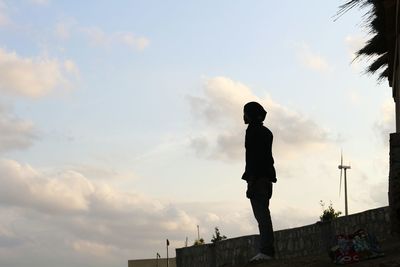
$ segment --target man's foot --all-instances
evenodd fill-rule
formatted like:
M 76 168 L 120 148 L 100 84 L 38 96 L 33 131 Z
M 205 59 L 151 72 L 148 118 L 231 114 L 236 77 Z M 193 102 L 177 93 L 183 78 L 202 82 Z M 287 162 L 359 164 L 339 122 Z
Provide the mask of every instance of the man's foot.
M 262 253 L 259 253 L 251 259 L 250 258 L 250 262 L 255 262 L 260 261 L 271 260 L 274 258 L 270 256 Z

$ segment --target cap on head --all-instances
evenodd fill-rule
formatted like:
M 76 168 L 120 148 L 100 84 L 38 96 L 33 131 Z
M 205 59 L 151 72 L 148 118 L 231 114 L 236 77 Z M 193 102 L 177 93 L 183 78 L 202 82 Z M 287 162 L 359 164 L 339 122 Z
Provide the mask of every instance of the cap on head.
M 255 102 L 248 102 L 244 107 L 245 121 L 246 123 L 255 122 L 259 122 L 257 123 L 263 122 L 265 118 L 267 113 L 265 110 L 259 103 Z M 246 118 L 247 116 L 247 120 L 246 122 Z

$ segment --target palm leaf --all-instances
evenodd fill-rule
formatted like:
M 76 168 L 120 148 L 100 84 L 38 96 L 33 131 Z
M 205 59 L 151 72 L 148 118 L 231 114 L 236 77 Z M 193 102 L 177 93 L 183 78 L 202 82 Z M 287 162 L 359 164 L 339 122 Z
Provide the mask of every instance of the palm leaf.
M 351 0 L 340 6 L 339 5 L 339 10 L 336 16 L 340 17 L 351 9 L 357 7 L 361 9 L 369 7 L 369 9 L 363 17 L 366 24 L 369 29 L 369 32 L 372 36 L 361 49 L 356 52 L 356 58 L 363 57 L 369 59 L 372 57 L 378 56 L 379 57 L 375 60 L 367 67 L 366 72 L 373 74 L 377 72 L 377 70 L 384 69 L 379 75 L 378 80 L 380 81 L 384 78 L 388 77 L 389 72 L 388 68 L 389 64 L 388 54 L 388 49 L 386 41 L 386 37 L 384 15 L 384 8 L 382 0 Z

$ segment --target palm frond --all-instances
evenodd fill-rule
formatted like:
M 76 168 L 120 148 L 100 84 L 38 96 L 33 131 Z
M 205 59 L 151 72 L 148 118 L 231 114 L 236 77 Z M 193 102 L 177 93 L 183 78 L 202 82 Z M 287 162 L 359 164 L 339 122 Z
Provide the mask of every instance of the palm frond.
M 379 33 L 366 42 L 365 46 L 356 52 L 357 56 L 366 56 L 381 55 L 387 52 L 387 46 L 383 35 Z
M 380 69 L 384 68 L 385 66 L 387 69 L 388 61 L 388 53 L 386 53 L 382 55 L 375 60 L 374 61 L 368 68 L 367 71 L 373 74 L 374 73 Z
M 384 67 L 384 70 L 379 75 L 378 80 L 388 77 L 389 73 L 388 66 L 389 65 L 388 50 L 386 39 L 385 22 L 385 12 L 382 0 L 351 0 L 340 6 L 337 15 L 340 17 L 351 9 L 357 7 L 361 9 L 368 7 L 368 11 L 364 14 L 363 19 L 369 29 L 369 32 L 372 36 L 361 49 L 356 52 L 356 59 L 363 57 L 368 59 L 377 56 L 379 57 L 375 60 L 367 67 L 366 72 L 373 74 Z

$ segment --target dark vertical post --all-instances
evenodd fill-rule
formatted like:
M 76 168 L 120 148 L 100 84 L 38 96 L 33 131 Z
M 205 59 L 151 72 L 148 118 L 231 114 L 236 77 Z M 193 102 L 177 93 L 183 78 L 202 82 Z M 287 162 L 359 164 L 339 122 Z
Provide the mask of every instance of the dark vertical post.
M 167 254 L 167 267 L 169 267 L 169 257 L 168 250 L 169 244 L 170 244 L 168 239 L 166 240 Z
M 390 136 L 390 159 L 389 182 L 389 195 L 388 193 L 389 201 L 390 212 L 391 224 L 391 230 L 393 234 L 400 234 L 400 133 L 391 133 Z
M 156 258 L 156 266 L 159 267 L 159 260 L 161 257 L 159 253 L 157 251 Z
M 400 66 L 399 62 L 400 58 L 400 31 L 399 27 L 400 15 L 400 1 L 396 0 L 395 23 L 395 52 L 393 62 L 393 68 L 392 87 L 396 113 L 395 112 L 396 124 L 396 133 L 390 134 L 390 159 L 389 182 L 389 190 L 388 194 L 390 211 L 391 225 L 391 232 L 399 237 L 400 233 Z

